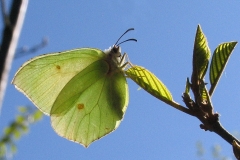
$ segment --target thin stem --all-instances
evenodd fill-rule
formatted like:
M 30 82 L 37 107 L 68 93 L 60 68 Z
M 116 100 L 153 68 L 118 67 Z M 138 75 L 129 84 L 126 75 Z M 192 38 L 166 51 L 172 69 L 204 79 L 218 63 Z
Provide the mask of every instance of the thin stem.
M 173 101 L 163 101 L 174 108 L 179 110 L 183 112 L 192 116 L 195 116 L 193 112 L 187 108 L 184 107 L 177 103 Z

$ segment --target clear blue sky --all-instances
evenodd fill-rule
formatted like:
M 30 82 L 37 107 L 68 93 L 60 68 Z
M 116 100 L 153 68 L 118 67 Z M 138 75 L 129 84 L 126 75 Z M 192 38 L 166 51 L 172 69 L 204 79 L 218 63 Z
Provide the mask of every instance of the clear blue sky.
M 122 51 L 127 52 L 132 63 L 143 66 L 151 71 L 162 80 L 172 93 L 174 100 L 182 104 L 181 94 L 184 90 L 186 78 L 191 76 L 193 44 L 197 25 L 201 25 L 203 31 L 207 37 L 212 53 L 219 43 L 230 41 L 240 41 L 240 30 L 239 11 L 240 1 L 215 1 L 200 2 L 182 1 L 178 3 L 174 1 L 161 2 L 156 0 L 150 1 L 146 0 L 112 1 L 91 1 L 75 0 L 51 1 L 47 0 L 35 1 L 30 1 L 18 46 L 32 46 L 40 42 L 43 36 L 47 36 L 50 40 L 48 45 L 34 54 L 30 54 L 21 58 L 14 60 L 10 74 L 8 87 L 6 93 L 0 120 L 0 131 L 17 115 L 17 107 L 23 105 L 33 105 L 24 95 L 17 91 L 10 82 L 18 68 L 26 61 L 33 57 L 42 54 L 67 50 L 84 47 L 98 48 L 103 50 L 112 46 L 119 37 L 126 29 L 134 27 L 135 31 L 129 33 L 122 39 L 137 38 L 138 43 L 129 42 L 122 45 Z M 198 159 L 196 152 L 196 142 L 201 140 L 209 154 L 213 144 L 220 144 L 225 155 L 232 157 L 231 146 L 217 135 L 200 129 L 198 120 L 174 109 L 148 94 L 143 90 L 138 90 L 138 86 L 129 79 L 130 102 L 123 121 L 117 130 L 92 144 L 86 149 L 81 145 L 67 140 L 57 135 L 51 127 L 49 117 L 45 116 L 41 121 L 30 128 L 30 132 L 18 141 L 18 152 L 13 158 L 17 160 L 30 159 L 56 159 L 60 160 L 71 159 L 148 159 L 187 160 Z M 231 57 L 213 97 L 214 110 L 221 114 L 220 121 L 229 132 L 240 131 L 240 107 L 239 103 L 240 87 L 240 76 L 239 72 L 240 64 L 240 47 L 238 43 Z M 206 159 L 211 159 L 210 153 Z

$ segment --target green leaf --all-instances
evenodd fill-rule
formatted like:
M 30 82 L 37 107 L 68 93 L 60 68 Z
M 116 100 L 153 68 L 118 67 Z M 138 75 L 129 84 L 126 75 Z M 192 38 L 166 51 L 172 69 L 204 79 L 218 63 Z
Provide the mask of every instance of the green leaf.
M 12 154 L 16 153 L 17 152 L 17 148 L 15 144 L 11 144 L 10 146 Z
M 227 63 L 230 56 L 237 43 L 238 42 L 226 42 L 228 43 L 223 43 L 218 46 L 215 50 L 213 54 L 212 60 L 210 66 L 210 79 L 211 87 L 209 91 L 209 95 L 211 96 L 212 95 L 217 84 Z
M 16 122 L 19 123 L 24 123 L 25 121 L 25 117 L 22 115 L 18 115 L 16 118 Z
M 28 110 L 28 108 L 24 106 L 19 106 L 21 107 L 18 107 L 19 112 L 22 113 L 22 114 L 27 112 Z
M 0 159 L 4 157 L 6 154 L 7 147 L 6 149 L 7 146 L 5 145 L 6 144 L 1 142 L 0 145 Z
M 207 40 L 204 34 L 201 29 L 200 25 L 198 25 L 196 33 L 194 46 L 193 55 L 193 67 L 192 80 L 192 84 L 196 84 L 197 81 L 203 79 L 207 70 L 210 57 L 210 50 L 208 46 Z
M 139 85 L 141 87 L 149 93 L 162 101 L 166 103 L 173 102 L 173 99 L 171 94 L 165 85 L 152 73 L 146 69 L 142 67 L 134 65 L 134 66 L 125 71 L 126 75 Z
M 21 126 L 21 130 L 23 133 L 27 133 L 29 130 L 29 126 L 27 125 L 23 125 Z
M 200 82 L 199 89 L 200 97 L 198 97 L 198 102 L 199 106 L 201 106 L 202 111 L 203 111 L 209 115 L 213 116 L 214 112 L 213 114 L 213 107 L 212 105 L 210 96 L 208 91 L 206 87 L 206 82 L 205 84 L 204 80 L 201 80 Z
M 189 81 L 189 78 L 187 78 L 185 89 L 185 93 L 188 94 L 189 94 L 191 85 Z
M 13 135 L 15 139 L 19 139 L 20 138 L 22 134 L 21 135 L 21 131 L 16 129 L 15 131 L 14 129 Z
M 35 122 L 41 120 L 42 116 L 43 116 L 42 112 L 41 112 L 37 110 L 37 111 L 34 112 L 33 117 L 33 121 Z
M 202 79 L 201 82 L 199 86 L 199 91 L 201 98 L 200 96 L 201 103 L 204 102 L 208 103 L 210 99 L 208 93 L 206 86 L 206 85 Z
M 13 127 L 9 126 L 10 127 L 6 127 L 4 130 L 4 133 L 7 135 L 11 134 L 13 131 Z

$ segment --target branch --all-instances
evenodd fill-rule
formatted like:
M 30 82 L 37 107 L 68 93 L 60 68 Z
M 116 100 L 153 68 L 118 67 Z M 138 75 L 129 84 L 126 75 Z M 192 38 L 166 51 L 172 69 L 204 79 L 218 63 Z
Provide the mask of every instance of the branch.
M 213 132 L 214 132 L 220 136 L 225 140 L 231 145 L 233 144 L 233 140 L 234 140 L 240 144 L 240 141 L 237 139 L 227 131 L 226 131 L 220 123 L 218 120 L 213 126 Z
M 48 44 L 48 39 L 49 38 L 45 37 L 43 38 L 41 43 L 33 46 L 29 48 L 30 47 L 24 46 L 16 50 L 15 57 L 13 58 L 17 59 L 15 58 L 19 58 L 23 56 L 24 56 L 29 53 L 33 53 L 39 50 L 44 47 Z
M 6 24 L 3 30 L 3 35 L 1 44 L 0 55 L 0 113 L 2 107 L 1 107 L 3 102 L 4 92 L 5 92 L 8 80 L 8 76 L 11 66 L 14 55 L 18 41 L 22 27 L 25 16 L 26 10 L 27 10 L 28 0 L 13 0 L 9 17 L 9 24 Z M 4 3 L 1 4 L 4 5 Z

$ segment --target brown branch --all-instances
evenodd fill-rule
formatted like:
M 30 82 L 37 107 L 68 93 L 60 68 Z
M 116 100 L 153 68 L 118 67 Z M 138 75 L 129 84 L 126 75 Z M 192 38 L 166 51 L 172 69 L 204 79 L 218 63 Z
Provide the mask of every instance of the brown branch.
M 200 126 L 200 128 L 206 130 L 204 131 L 208 131 L 213 132 L 217 134 L 221 137 L 231 145 L 232 145 L 234 141 L 240 144 L 240 141 L 227 131 L 221 124 L 219 120 L 219 116 L 218 113 L 214 113 L 214 108 L 211 102 L 211 97 L 210 97 L 208 92 L 206 88 L 205 92 L 206 90 L 206 96 L 205 100 L 201 100 L 202 95 L 201 94 L 200 90 L 201 84 L 204 84 L 204 86 L 201 86 L 205 88 L 205 83 L 202 79 L 201 82 L 202 83 L 193 83 L 195 84 L 194 88 L 192 83 L 191 85 L 191 89 L 194 94 L 195 100 L 194 102 L 189 95 L 190 94 L 184 93 L 182 97 L 185 104 L 192 112 L 195 117 L 199 119 L 202 123 Z
M 0 112 L 3 100 L 4 94 L 7 84 L 8 79 L 8 75 L 9 73 L 16 48 L 19 37 L 24 19 L 28 3 L 28 0 L 13 0 L 9 16 L 8 15 L 9 23 L 10 24 L 5 24 L 5 26 L 3 30 L 0 53 Z
M 45 47 L 48 43 L 48 39 L 49 38 L 45 37 L 43 38 L 41 43 L 33 46 L 29 48 L 30 47 L 25 46 L 18 49 L 16 51 L 14 59 L 22 57 L 26 55 L 27 54 L 36 52 Z
M 226 130 L 224 129 L 222 125 L 221 125 L 219 121 L 217 121 L 213 126 L 213 132 L 214 132 L 220 136 L 225 140 L 231 145 L 232 145 L 234 140 L 240 144 L 240 141 L 232 135 Z

